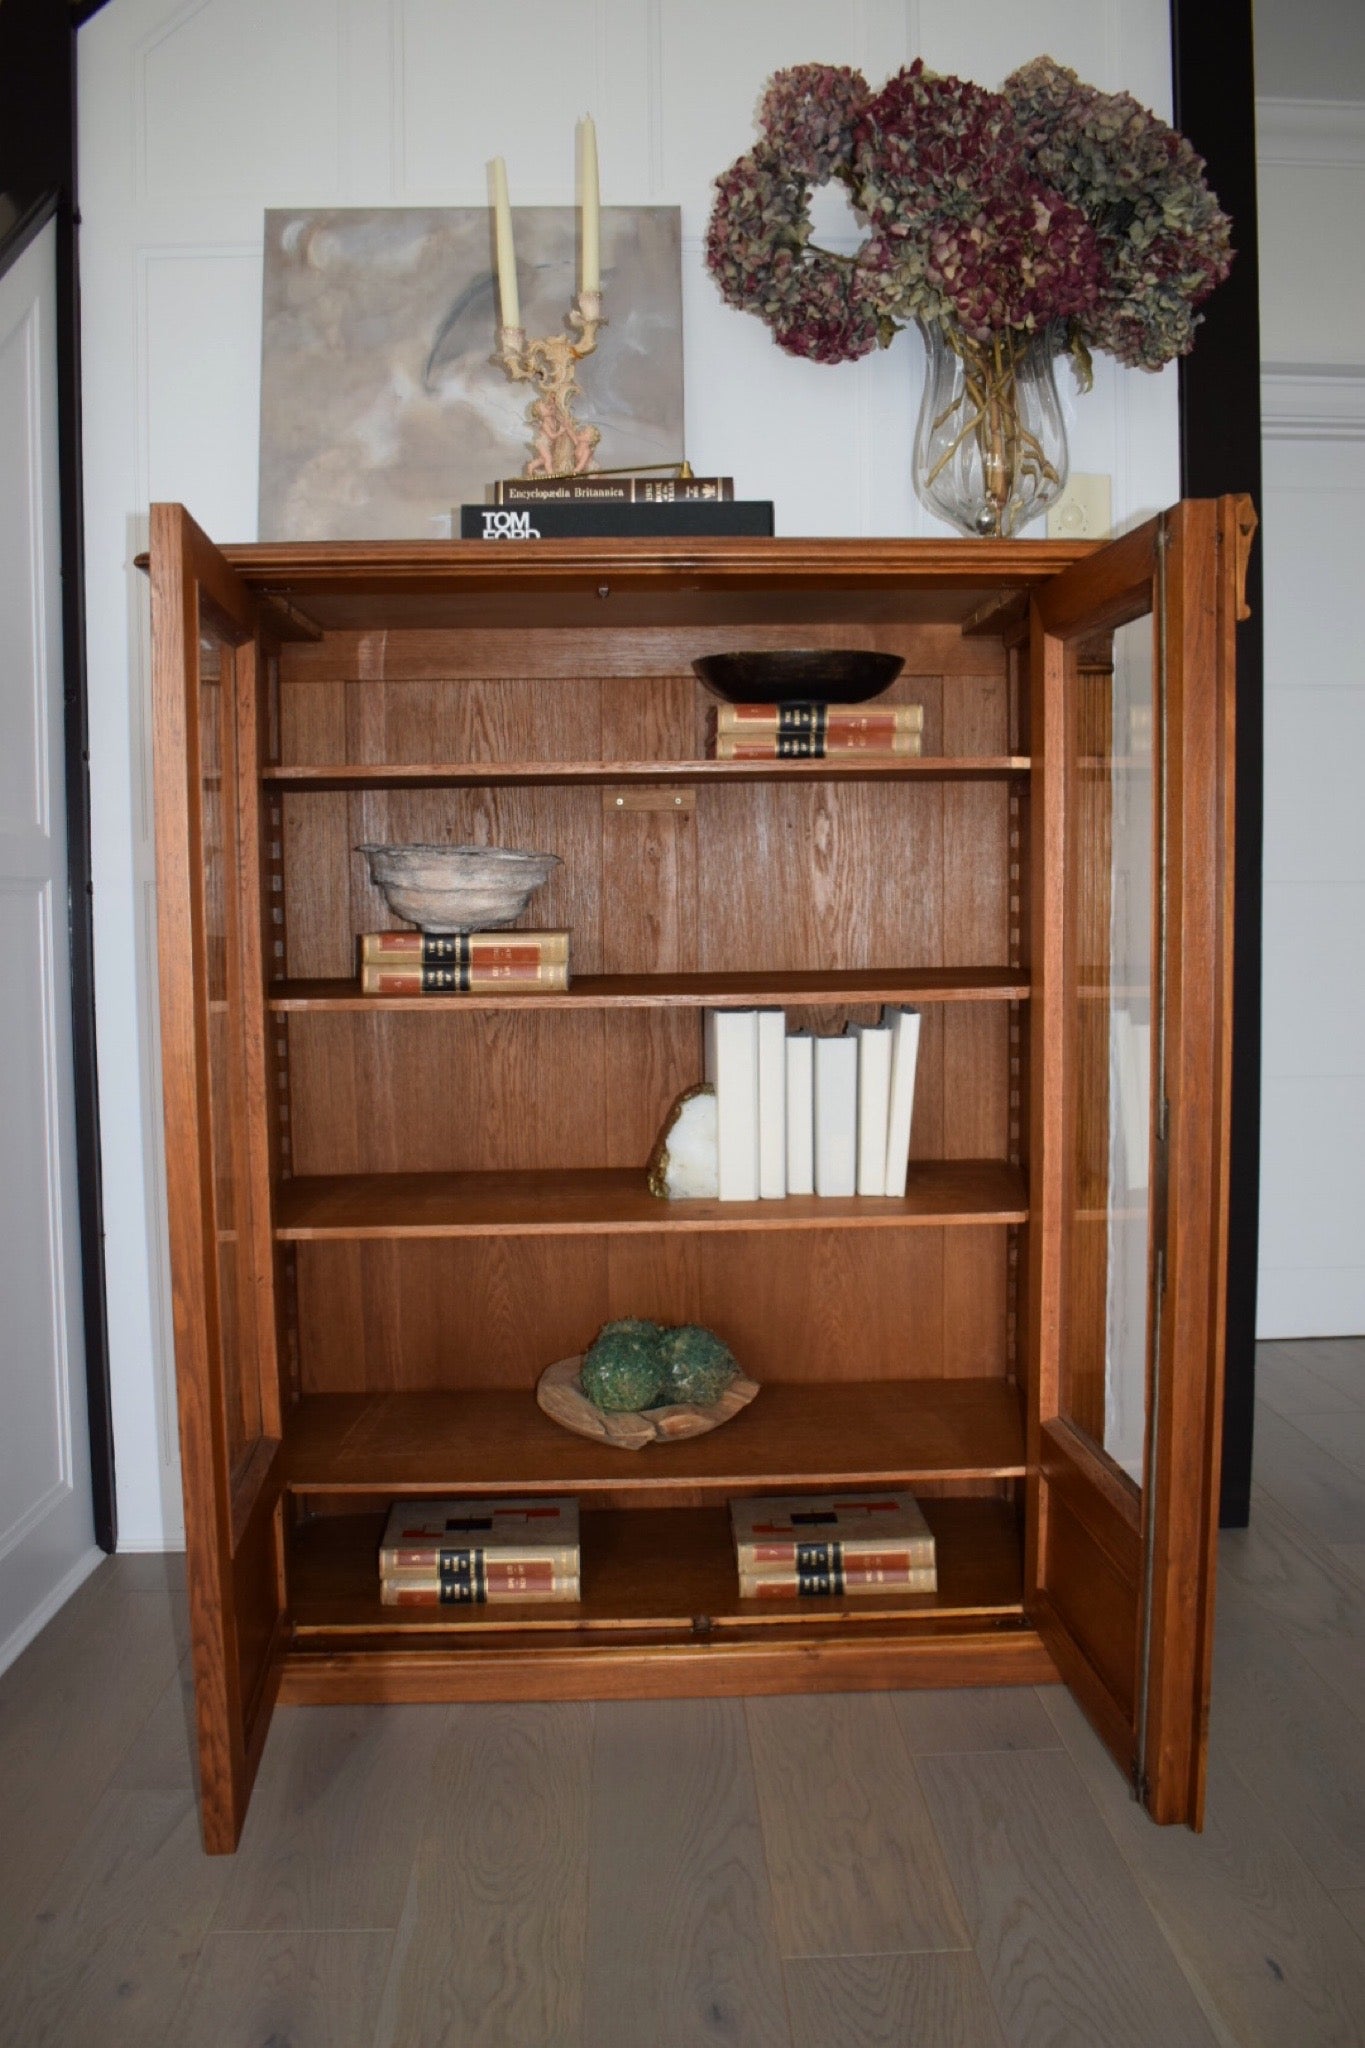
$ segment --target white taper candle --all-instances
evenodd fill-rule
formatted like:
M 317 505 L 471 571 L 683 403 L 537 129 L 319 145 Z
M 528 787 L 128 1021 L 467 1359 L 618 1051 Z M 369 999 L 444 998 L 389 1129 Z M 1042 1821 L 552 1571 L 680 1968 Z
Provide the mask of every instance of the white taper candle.
M 495 218 L 495 246 L 502 327 L 517 329 L 520 325 L 520 311 L 511 213 L 504 160 L 500 156 L 489 163 L 490 186 Z
M 594 121 L 591 116 L 584 116 L 579 128 L 579 163 L 582 218 L 580 292 L 598 292 L 600 288 L 600 207 L 597 145 Z

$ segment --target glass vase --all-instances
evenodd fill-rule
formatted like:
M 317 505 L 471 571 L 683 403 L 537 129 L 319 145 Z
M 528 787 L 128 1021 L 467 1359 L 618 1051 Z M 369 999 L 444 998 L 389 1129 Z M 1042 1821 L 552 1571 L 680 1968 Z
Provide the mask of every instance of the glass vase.
M 1066 434 L 1054 376 L 1054 361 L 1061 338 L 1051 329 L 1029 336 L 1006 332 L 983 343 L 970 339 L 953 326 L 921 322 L 928 364 L 914 446 L 913 482 L 917 495 L 929 509 L 971 537 L 1011 538 L 1060 496 L 1069 473 Z

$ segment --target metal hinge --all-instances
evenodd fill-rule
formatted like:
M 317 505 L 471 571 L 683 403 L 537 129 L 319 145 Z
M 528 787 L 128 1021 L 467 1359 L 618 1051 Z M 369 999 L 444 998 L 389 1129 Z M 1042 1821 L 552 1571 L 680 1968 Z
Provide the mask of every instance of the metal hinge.
M 1168 1245 L 1169 1191 L 1169 1147 L 1171 1116 L 1169 1099 L 1162 1088 L 1156 1106 L 1156 1134 L 1151 1212 L 1156 1291 L 1158 1312 L 1165 1285 L 1165 1268 Z

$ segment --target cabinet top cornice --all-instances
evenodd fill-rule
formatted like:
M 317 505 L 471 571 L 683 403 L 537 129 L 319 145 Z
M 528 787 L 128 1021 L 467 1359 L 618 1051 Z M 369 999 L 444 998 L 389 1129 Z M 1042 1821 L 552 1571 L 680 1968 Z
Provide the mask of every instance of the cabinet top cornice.
M 826 587 L 873 588 L 904 582 L 930 587 L 1021 585 L 1042 581 L 1090 553 L 1100 544 L 1047 541 L 973 542 L 898 538 L 818 538 L 645 540 L 571 539 L 520 542 L 410 541 L 262 542 L 225 546 L 221 551 L 242 578 L 257 587 L 407 589 L 461 588 L 472 591 L 516 583 L 530 589 L 561 589 L 595 576 L 613 577 L 631 587 L 758 588 L 802 587 L 815 582 Z

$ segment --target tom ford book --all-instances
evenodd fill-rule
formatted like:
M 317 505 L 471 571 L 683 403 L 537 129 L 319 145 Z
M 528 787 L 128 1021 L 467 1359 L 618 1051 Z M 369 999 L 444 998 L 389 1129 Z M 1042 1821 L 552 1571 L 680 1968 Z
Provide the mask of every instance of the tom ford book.
M 573 502 L 547 501 L 518 506 L 465 505 L 459 508 L 459 532 L 462 539 L 498 542 L 547 540 L 558 538 L 635 538 L 658 539 L 769 537 L 775 532 L 772 501 L 738 500 L 727 502 L 621 503 L 585 499 Z

